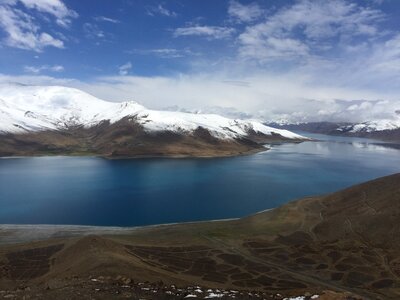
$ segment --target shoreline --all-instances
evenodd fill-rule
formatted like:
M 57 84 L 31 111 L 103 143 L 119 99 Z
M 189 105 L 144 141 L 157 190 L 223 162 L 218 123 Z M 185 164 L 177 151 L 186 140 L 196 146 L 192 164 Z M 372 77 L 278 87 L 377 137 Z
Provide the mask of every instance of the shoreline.
M 240 220 L 241 218 L 228 218 L 224 219 L 219 219 L 199 221 L 178 222 L 147 225 L 142 225 L 125 227 L 121 226 L 109 226 L 87 225 L 49 224 L 0 224 L 0 246 L 46 240 L 53 238 L 64 238 L 84 236 L 95 234 L 107 235 L 108 234 L 116 234 L 121 235 L 130 233 L 141 230 L 153 229 L 165 227 L 180 226 L 185 226 L 208 223 L 227 222 Z M 256 214 L 274 209 L 272 208 L 255 213 Z M 242 218 L 249 217 L 245 216 Z
M 227 158 L 232 157 L 245 156 L 259 153 L 266 152 L 272 148 L 263 146 L 262 148 L 249 150 L 250 151 L 239 153 L 235 153 L 223 155 L 161 155 L 146 155 L 124 156 L 119 157 L 117 156 L 111 156 L 91 154 L 83 155 L 85 154 L 73 155 L 64 154 L 44 155 L 27 155 L 5 156 L 0 156 L 0 159 L 13 159 L 36 158 L 48 158 L 65 157 L 69 158 L 73 157 L 84 158 L 86 157 L 91 158 L 99 158 L 109 160 L 117 160 L 140 159 L 162 158 L 169 159 L 198 159 L 221 158 Z M 268 144 L 269 147 L 272 144 Z
M 47 240 L 53 238 L 67 238 L 87 236 L 95 234 L 106 235 L 116 234 L 119 235 L 129 234 L 136 231 L 178 226 L 191 226 L 189 225 L 220 223 L 234 221 L 238 221 L 242 219 L 261 214 L 275 209 L 277 208 L 269 208 L 248 215 L 236 218 L 215 219 L 209 220 L 194 221 L 180 222 L 164 223 L 148 225 L 128 226 L 129 227 L 119 226 L 114 226 L 82 225 L 60 224 L 0 224 L 0 246 L 41 241 Z
M 211 220 L 195 221 L 180 222 L 164 223 L 147 225 L 129 226 L 117 226 L 103 225 L 105 226 L 99 225 L 82 225 L 76 224 L 78 225 L 66 224 L 11 224 L 0 224 L 0 229 L 36 229 L 34 228 L 41 229 L 53 228 L 76 229 L 85 229 L 102 230 L 100 229 L 131 230 L 145 228 L 151 228 L 155 227 L 175 225 L 188 224 L 192 224 L 212 222 L 218 222 L 238 220 L 252 215 L 257 214 L 268 211 L 275 208 L 266 209 L 247 216 L 240 217 L 236 218 L 216 219 Z
M 245 152 L 235 152 L 223 154 L 207 155 L 183 154 L 141 154 L 130 156 L 119 156 L 105 155 L 94 153 L 61 153 L 53 154 L 49 153 L 45 154 L 32 154 L 9 156 L 11 155 L 3 156 L 0 155 L 0 159 L 36 158 L 59 157 L 81 157 L 100 158 L 108 160 L 116 160 L 139 159 L 154 158 L 177 159 L 199 159 L 222 158 L 226 158 L 243 156 L 247 156 L 255 154 L 269 151 L 273 146 L 285 144 L 297 144 L 305 142 L 311 142 L 316 140 L 309 138 L 298 140 L 288 140 L 274 141 L 266 143 L 260 143 L 258 148 L 251 149 Z

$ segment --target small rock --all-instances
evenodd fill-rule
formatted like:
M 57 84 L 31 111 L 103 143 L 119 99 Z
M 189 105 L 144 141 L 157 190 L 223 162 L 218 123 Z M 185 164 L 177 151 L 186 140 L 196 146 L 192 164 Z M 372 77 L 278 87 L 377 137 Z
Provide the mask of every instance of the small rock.
M 56 279 L 52 279 L 47 282 L 47 289 L 57 289 L 65 286 L 65 283 L 63 281 Z
M 132 296 L 132 293 L 126 292 L 122 294 L 122 297 L 125 298 L 132 298 L 133 294 Z

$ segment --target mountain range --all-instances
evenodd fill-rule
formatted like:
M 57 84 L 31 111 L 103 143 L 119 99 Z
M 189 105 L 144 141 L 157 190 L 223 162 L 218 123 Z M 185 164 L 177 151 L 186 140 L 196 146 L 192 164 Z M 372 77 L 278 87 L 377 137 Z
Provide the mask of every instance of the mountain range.
M 307 132 L 332 135 L 343 136 L 370 138 L 389 142 L 400 143 L 400 119 L 384 119 L 380 120 L 368 121 L 362 123 L 342 122 L 307 122 L 303 123 L 277 122 L 267 122 L 266 125 L 277 128 L 298 131 L 303 131 Z
M 155 156 L 228 156 L 256 152 L 265 149 L 264 144 L 274 142 L 297 142 L 306 140 L 306 138 L 286 130 L 278 129 L 267 126 L 258 121 L 231 119 L 214 114 L 202 114 L 179 112 L 150 110 L 135 102 L 107 102 L 77 89 L 59 86 L 29 86 L 18 84 L 5 84 L 0 86 L 0 156 L 31 155 L 96 155 L 112 157 Z

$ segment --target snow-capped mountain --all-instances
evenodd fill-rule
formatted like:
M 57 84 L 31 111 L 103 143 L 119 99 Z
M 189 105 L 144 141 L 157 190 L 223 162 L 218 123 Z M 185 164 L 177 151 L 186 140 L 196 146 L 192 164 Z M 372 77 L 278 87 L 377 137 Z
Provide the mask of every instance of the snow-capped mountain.
M 212 114 L 199 114 L 180 112 L 150 110 L 135 102 L 116 103 L 104 101 L 77 89 L 58 86 L 26 86 L 9 85 L 0 87 L 0 132 L 19 133 L 32 131 L 51 130 L 58 130 L 76 126 L 91 127 L 103 121 L 114 123 L 126 117 L 135 117 L 136 121 L 148 131 L 158 131 L 191 132 L 200 127 L 207 129 L 212 135 L 218 138 L 238 138 L 247 136 L 251 130 L 267 135 L 277 134 L 290 139 L 302 139 L 303 137 L 286 130 L 274 129 L 256 121 L 249 121 L 235 120 Z
M 371 121 L 360 123 L 353 124 L 339 127 L 338 130 L 341 131 L 356 133 L 359 132 L 365 132 L 367 133 L 380 131 L 395 130 L 400 128 L 400 118 L 397 119 L 389 120 L 388 119 Z
M 232 107 L 212 106 L 207 106 L 200 109 L 201 108 L 195 109 L 189 109 L 177 106 L 178 105 L 174 105 L 172 106 L 168 106 L 162 109 L 162 110 L 178 112 L 183 112 L 201 114 L 215 114 L 229 118 L 234 119 L 252 119 L 257 118 L 252 114 L 244 112 Z
M 343 122 L 339 123 L 331 122 L 318 122 L 296 123 L 267 123 L 268 126 L 272 126 L 277 128 L 298 131 L 302 131 L 314 133 L 333 135 L 360 137 L 370 138 L 380 140 L 398 143 L 400 143 L 400 118 L 388 119 L 377 120 L 360 123 Z
M 73 154 L 92 154 L 106 156 L 169 155 L 202 156 L 220 156 L 240 154 L 263 150 L 262 144 L 272 142 L 303 141 L 307 138 L 286 130 L 273 128 L 253 120 L 230 119 L 214 114 L 202 114 L 151 110 L 135 102 L 126 102 L 120 103 L 104 101 L 77 89 L 58 86 L 28 86 L 7 84 L 0 86 L 0 156 L 24 155 Z

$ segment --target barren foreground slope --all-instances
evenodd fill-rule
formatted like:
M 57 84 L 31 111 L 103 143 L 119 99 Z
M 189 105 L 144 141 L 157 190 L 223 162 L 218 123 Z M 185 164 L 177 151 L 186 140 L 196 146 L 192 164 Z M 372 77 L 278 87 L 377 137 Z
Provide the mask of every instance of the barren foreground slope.
M 351 293 L 365 299 L 400 299 L 400 173 L 358 185 L 327 196 L 308 198 L 293 202 L 276 209 L 237 220 L 147 227 L 135 229 L 89 228 L 5 226 L 0 227 L 0 241 L 4 242 L 0 249 L 0 289 L 12 295 L 38 297 L 42 299 L 80 299 L 84 298 L 107 299 L 114 297 L 133 297 L 165 299 L 182 298 L 190 294 L 202 295 L 188 289 L 172 294 L 170 284 L 180 287 L 199 285 L 202 289 L 246 291 L 265 297 L 278 294 L 289 295 L 320 294 L 327 290 L 341 292 L 340 296 L 330 296 L 324 299 L 347 299 L 344 293 Z M 246 293 L 242 298 L 252 298 Z

